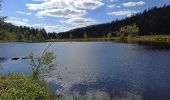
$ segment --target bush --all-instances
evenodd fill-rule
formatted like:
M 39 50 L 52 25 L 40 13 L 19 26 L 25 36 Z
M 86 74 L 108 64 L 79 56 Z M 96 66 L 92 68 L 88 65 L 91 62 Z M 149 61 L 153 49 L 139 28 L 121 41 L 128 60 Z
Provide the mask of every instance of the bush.
M 119 30 L 119 34 L 122 38 L 122 36 L 128 36 L 132 37 L 138 35 L 139 30 L 139 26 L 138 28 L 136 24 L 131 24 L 133 25 L 128 25 L 120 28 L 122 29 Z
M 56 58 L 56 57 L 53 52 L 49 52 L 48 49 L 52 44 L 49 44 L 47 47 L 40 56 L 35 56 L 37 55 L 32 54 L 29 56 L 30 68 L 32 71 L 32 78 L 35 79 L 40 79 L 44 77 L 46 73 L 50 70 L 54 70 L 53 69 L 55 65 L 54 63 Z
M 0 100 L 50 100 L 55 98 L 55 96 L 54 96 L 52 91 L 49 87 L 49 86 L 46 85 L 44 81 L 37 80 L 33 80 L 31 79 L 33 78 L 29 77 L 19 74 L 9 74 L 11 75 L 0 76 Z

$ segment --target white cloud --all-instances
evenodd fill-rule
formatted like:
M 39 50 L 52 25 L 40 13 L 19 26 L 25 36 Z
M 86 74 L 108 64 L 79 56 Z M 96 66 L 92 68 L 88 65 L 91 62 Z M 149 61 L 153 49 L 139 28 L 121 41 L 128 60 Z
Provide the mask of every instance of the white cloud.
M 29 22 L 29 20 L 27 19 L 22 19 L 23 22 Z
M 121 8 L 121 6 L 116 6 L 117 8 Z
M 128 16 L 128 17 L 141 11 L 128 10 L 124 11 L 114 11 L 110 13 L 106 13 L 110 15 L 123 16 Z
M 70 18 L 80 16 L 82 16 L 86 14 L 86 11 L 85 10 L 81 10 L 67 9 L 52 9 L 48 10 L 49 9 L 38 12 L 38 15 L 41 16 L 48 16 L 55 17 L 66 18 Z
M 30 21 L 27 19 L 22 19 L 15 17 L 9 17 L 9 18 L 5 20 L 5 22 L 14 24 L 15 25 L 19 26 L 23 25 L 24 26 L 28 26 L 28 23 L 26 23 Z
M 32 0 L 35 1 L 46 1 L 44 0 Z
M 68 17 L 66 18 L 70 17 L 73 17 L 77 16 L 75 17 L 86 15 L 87 12 L 86 11 L 87 9 L 91 9 L 92 10 L 100 7 L 104 5 L 105 4 L 101 1 L 103 0 L 43 0 L 43 2 L 42 3 L 34 4 L 27 4 L 25 5 L 29 8 L 27 9 L 36 10 L 38 11 L 37 15 L 42 16 L 59 17 L 65 17 L 63 18 Z
M 92 19 L 88 18 L 87 18 L 75 17 L 77 18 L 73 18 L 63 21 L 64 22 L 68 24 L 74 25 L 75 26 L 82 27 L 94 24 L 96 23 L 96 21 Z
M 145 3 L 144 1 L 140 1 L 138 2 L 130 2 L 124 3 L 122 4 L 125 8 L 126 7 L 139 6 L 146 4 Z
M 76 27 L 67 26 L 67 27 L 63 25 L 46 25 L 41 23 L 39 24 L 31 24 L 27 23 L 30 21 L 27 19 L 21 19 L 14 17 L 9 17 L 9 18 L 5 20 L 5 22 L 10 23 L 17 26 L 24 26 L 38 28 L 43 28 L 48 32 L 62 32 L 67 31 L 74 28 Z
M 100 7 L 104 5 L 104 3 L 103 3 L 99 0 L 77 0 L 79 2 L 75 2 L 75 6 L 78 8 L 83 9 L 95 9 Z M 77 1 L 75 0 L 73 0 L 75 1 Z
M 70 27 L 66 27 L 66 25 L 64 25 L 60 27 L 58 25 L 54 26 L 48 25 L 43 27 L 48 31 L 54 30 L 57 31 L 66 30 L 79 27 L 90 25 L 95 23 L 97 22 L 92 19 L 88 18 L 84 18 L 84 17 L 87 13 L 87 10 L 93 10 L 98 8 L 104 5 L 105 4 L 101 1 L 103 0 L 34 0 L 35 2 L 38 1 L 38 3 L 27 4 L 25 5 L 29 8 L 28 9 L 37 11 L 37 13 L 36 15 L 41 18 L 46 16 L 51 17 L 56 17 L 61 19 L 58 19 L 62 21 L 59 21 L 65 23 L 63 24 L 71 25 Z M 56 28 L 57 26 L 57 30 Z
M 30 27 L 39 28 L 43 28 L 48 32 L 57 32 L 57 33 L 61 32 L 68 31 L 74 28 L 74 27 L 67 26 L 67 27 L 64 25 L 46 25 L 41 23 L 39 24 L 33 24 L 28 26 Z
M 117 2 L 119 0 L 109 0 L 109 2 Z
M 9 17 L 9 18 L 14 20 L 18 20 L 18 18 L 14 17 Z
M 26 4 L 26 5 L 29 9 L 36 10 L 52 9 L 60 9 L 67 8 L 82 9 L 95 9 L 100 7 L 104 5 L 104 3 L 100 0 L 44 0 L 43 3 L 37 4 Z
M 116 4 L 112 4 L 107 6 L 108 8 L 112 8 L 116 7 Z
M 28 26 L 28 23 L 26 23 L 30 21 L 27 19 L 22 19 L 15 17 L 8 17 L 5 21 L 5 22 L 10 23 L 14 24 L 12 25 L 23 26 Z
M 44 29 L 48 32 L 58 32 L 56 33 L 61 32 L 67 31 L 74 28 L 72 27 L 67 27 L 63 25 L 44 25 Z
M 12 20 L 9 19 L 5 20 L 5 22 L 10 23 L 14 24 L 12 25 L 23 26 L 28 26 L 28 23 L 22 21 L 16 20 Z
M 115 8 L 121 8 L 121 6 L 119 5 L 113 4 L 109 4 L 111 5 L 107 5 L 108 10 L 109 9 L 117 7 Z
M 82 17 L 87 14 L 87 9 L 91 9 L 92 10 L 100 7 L 104 5 L 105 4 L 101 1 L 103 0 L 39 0 L 37 1 L 42 1 L 42 3 L 36 4 L 27 4 L 25 5 L 29 8 L 27 9 L 36 10 L 38 11 L 36 15 L 39 17 L 48 16 L 52 17 L 56 17 L 61 18 L 65 20 L 66 17 L 68 21 L 70 18 L 70 20 L 74 17 Z
M 33 14 L 29 12 L 27 13 L 23 11 L 17 11 L 18 14 L 29 15 Z

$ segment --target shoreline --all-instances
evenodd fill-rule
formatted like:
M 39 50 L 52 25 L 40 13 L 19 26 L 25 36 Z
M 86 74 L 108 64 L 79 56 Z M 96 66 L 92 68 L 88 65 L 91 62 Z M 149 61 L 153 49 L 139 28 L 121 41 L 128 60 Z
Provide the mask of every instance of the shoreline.
M 118 37 L 102 38 L 82 38 L 66 39 L 51 39 L 43 41 L 14 41 L 0 40 L 0 43 L 4 43 L 17 42 L 33 43 L 37 43 L 50 42 L 104 42 L 102 41 L 108 42 L 106 41 L 111 42 L 109 41 L 118 42 L 134 43 L 142 42 L 151 43 L 166 43 L 170 44 L 170 35 L 147 35 L 143 36 L 132 36 L 124 37 L 120 38 L 122 37 Z
M 99 42 L 106 41 L 107 43 L 107 41 L 111 42 L 109 41 L 113 42 L 111 41 L 115 42 L 119 42 L 134 43 L 142 42 L 151 43 L 166 43 L 170 44 L 170 35 L 148 35 L 146 36 L 132 36 L 134 37 L 130 36 L 121 38 L 122 37 L 118 37 L 102 38 L 85 38 L 69 39 L 51 39 L 46 41 L 49 42 Z

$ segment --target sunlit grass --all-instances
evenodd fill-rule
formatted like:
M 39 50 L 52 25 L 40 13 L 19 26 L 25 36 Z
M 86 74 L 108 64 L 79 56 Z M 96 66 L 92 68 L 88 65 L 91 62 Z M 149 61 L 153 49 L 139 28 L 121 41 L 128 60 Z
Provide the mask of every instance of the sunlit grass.
M 45 82 L 40 80 L 34 80 L 30 77 L 19 74 L 9 74 L 11 75 L 0 76 L 0 100 L 47 100 L 56 99 L 56 98 L 53 94 L 50 88 L 49 89 L 49 85 L 48 87 Z
M 149 35 L 145 36 L 137 36 L 129 37 L 131 36 L 125 37 L 123 39 L 124 40 L 131 42 L 163 42 L 170 43 L 170 35 Z M 121 41 L 122 39 L 121 37 L 112 37 L 108 38 L 82 38 L 68 39 L 49 39 L 48 42 L 82 42 L 97 41 Z
M 141 41 L 146 42 L 165 42 L 170 43 L 170 35 L 150 35 L 146 36 L 140 36 L 132 37 L 128 37 L 128 41 L 138 41 L 141 42 L 139 41 L 143 42 Z
M 95 41 L 114 41 L 112 40 L 116 38 L 112 37 L 110 38 L 80 38 L 66 39 L 49 39 L 48 42 L 82 42 Z

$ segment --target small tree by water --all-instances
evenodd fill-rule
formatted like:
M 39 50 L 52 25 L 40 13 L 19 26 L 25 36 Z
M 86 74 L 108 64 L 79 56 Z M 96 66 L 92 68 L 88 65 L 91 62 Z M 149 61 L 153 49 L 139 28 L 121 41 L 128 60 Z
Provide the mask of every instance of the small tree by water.
M 72 33 L 68 34 L 70 35 L 70 39 L 74 38 L 73 37 Z
M 112 37 L 112 33 L 111 35 L 110 31 L 107 35 L 108 38 Z
M 87 38 L 87 34 L 88 33 L 84 32 L 84 38 Z
M 139 26 L 138 28 L 136 24 L 131 24 L 133 25 L 129 25 L 122 27 L 121 28 L 119 31 L 119 36 L 123 37 L 122 36 L 124 37 L 125 36 L 133 36 L 138 35 L 139 30 Z
M 0 67 L 1 74 L 0 75 L 2 75 L 3 68 L 1 64 Z
M 38 79 L 42 77 L 43 77 L 43 74 L 44 76 L 46 72 L 51 69 L 55 66 L 54 61 L 56 58 L 56 57 L 53 52 L 48 51 L 49 47 L 51 47 L 52 43 L 51 45 L 50 43 L 40 56 L 37 56 L 32 53 L 29 57 L 30 67 L 32 71 L 32 78 L 34 79 Z

